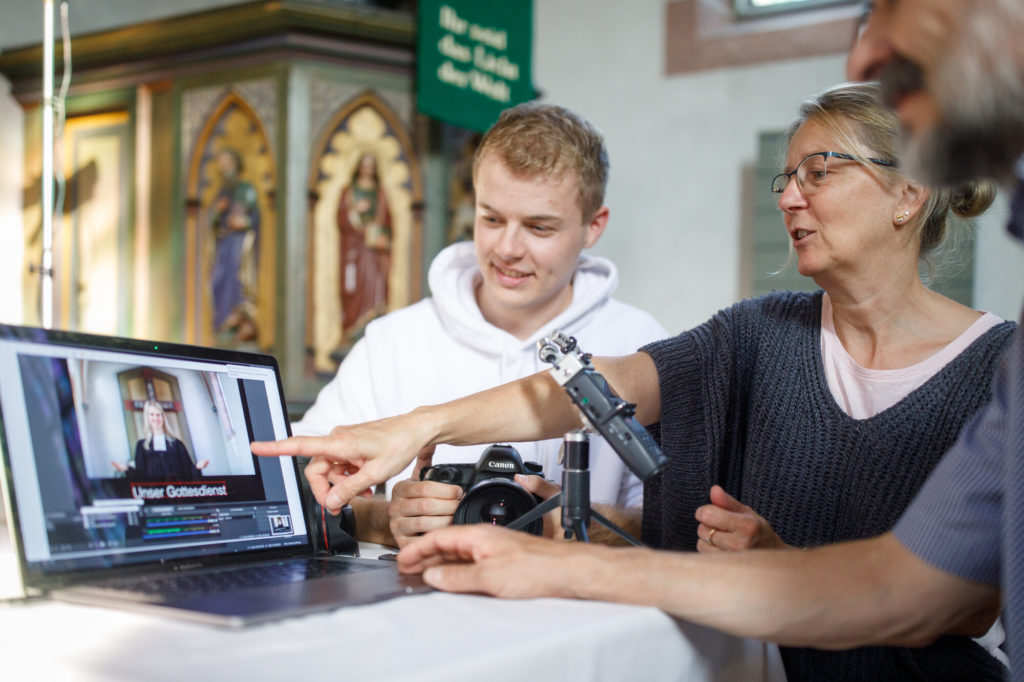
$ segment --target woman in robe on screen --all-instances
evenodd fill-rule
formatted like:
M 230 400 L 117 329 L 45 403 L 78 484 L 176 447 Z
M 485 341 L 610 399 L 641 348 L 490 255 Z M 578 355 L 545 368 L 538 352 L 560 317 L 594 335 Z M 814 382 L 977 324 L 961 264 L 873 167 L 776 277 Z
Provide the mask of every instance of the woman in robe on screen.
M 201 469 L 209 464 L 209 459 L 195 463 L 182 440 L 169 431 L 165 413 L 160 403 L 154 400 L 147 400 L 144 406 L 145 422 L 145 436 L 137 441 L 134 458 L 134 471 L 128 470 L 129 477 L 136 480 L 172 480 L 185 481 L 197 479 L 201 476 Z

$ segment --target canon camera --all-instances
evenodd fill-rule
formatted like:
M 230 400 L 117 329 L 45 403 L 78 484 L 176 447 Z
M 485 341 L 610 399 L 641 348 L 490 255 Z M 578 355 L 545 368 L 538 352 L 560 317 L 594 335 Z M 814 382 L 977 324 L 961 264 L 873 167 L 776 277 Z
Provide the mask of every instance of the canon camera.
M 477 464 L 446 464 L 432 466 L 421 470 L 420 479 L 461 486 L 465 493 L 454 514 L 454 524 L 488 523 L 504 527 L 536 507 L 540 499 L 514 482 L 514 474 L 543 475 L 541 465 L 532 461 L 523 462 L 518 452 L 509 445 L 491 445 L 484 451 Z M 543 519 L 536 519 L 522 530 L 535 535 L 542 535 Z

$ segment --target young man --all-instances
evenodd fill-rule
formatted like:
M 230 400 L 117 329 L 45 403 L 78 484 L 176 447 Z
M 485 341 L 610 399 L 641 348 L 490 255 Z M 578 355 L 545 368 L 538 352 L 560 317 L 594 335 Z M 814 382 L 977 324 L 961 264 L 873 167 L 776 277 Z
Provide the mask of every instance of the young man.
M 874 644 L 920 645 L 948 633 L 981 635 L 1003 604 L 1012 679 L 1024 680 L 1024 437 L 1024 339 L 1018 330 L 993 385 L 993 400 L 974 417 L 892 532 L 878 537 L 804 551 L 776 550 L 702 555 L 562 544 L 483 526 L 443 529 L 414 542 L 399 555 L 400 569 L 423 572 L 427 582 L 441 589 L 489 593 L 509 597 L 561 596 L 651 604 L 677 615 L 740 635 L 769 639 L 783 644 L 837 649 Z M 1009 231 L 1024 242 L 1024 150 L 1024 50 L 1014 48 L 1024 27 L 1024 5 L 1017 0 L 875 0 L 873 13 L 849 60 L 851 78 L 880 77 L 909 133 L 909 163 L 925 181 L 950 183 L 979 175 L 1006 179 L 1014 195 Z M 372 427 L 314 443 L 282 443 L 257 447 L 261 453 L 329 452 L 354 479 L 333 493 L 340 500 L 394 465 L 382 443 L 387 428 Z
M 372 322 L 303 419 L 292 426 L 296 435 L 323 435 L 339 424 L 352 424 L 404 413 L 420 405 L 440 403 L 540 371 L 546 367 L 537 356 L 537 340 L 558 328 L 576 337 L 585 351 L 603 355 L 628 352 L 668 334 L 649 314 L 610 298 L 617 284 L 617 269 L 608 259 L 580 255 L 600 239 L 610 216 L 603 200 L 609 167 L 601 135 L 585 120 L 561 107 L 530 102 L 505 111 L 481 141 L 473 165 L 476 211 L 473 243 L 456 243 L 440 253 L 429 268 L 432 297 Z M 389 523 L 386 497 L 353 500 L 359 538 L 400 545 L 413 535 L 450 523 L 461 488 L 417 479 L 419 469 L 431 458 L 425 457 L 388 482 L 387 493 L 394 493 Z M 643 487 L 606 443 L 595 437 L 591 450 L 591 497 L 596 501 L 639 507 Z M 541 463 L 546 478 L 559 479 L 558 439 L 514 445 L 524 460 Z M 437 447 L 432 463 L 476 463 L 484 447 Z M 307 471 L 314 472 L 325 463 L 315 459 Z

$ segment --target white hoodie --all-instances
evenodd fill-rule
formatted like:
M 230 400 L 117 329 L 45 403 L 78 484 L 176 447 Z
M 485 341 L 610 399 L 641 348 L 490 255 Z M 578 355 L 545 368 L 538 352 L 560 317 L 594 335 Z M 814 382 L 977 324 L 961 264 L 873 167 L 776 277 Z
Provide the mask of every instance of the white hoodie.
M 334 379 L 320 392 L 314 405 L 292 428 L 296 435 L 326 435 L 335 425 L 358 423 L 404 413 L 422 405 L 443 403 L 551 368 L 538 359 L 536 342 L 557 328 L 578 339 L 581 350 L 597 356 L 622 355 L 636 351 L 640 346 L 669 335 L 650 314 L 610 298 L 617 285 L 617 269 L 608 259 L 581 255 L 573 281 L 573 298 L 569 307 L 524 342 L 487 322 L 478 308 L 474 291 L 480 276 L 472 242 L 460 242 L 445 248 L 433 261 L 428 275 L 432 297 L 374 320 L 343 361 Z M 638 507 L 642 500 L 642 485 L 600 436 L 593 434 L 590 448 L 591 500 Z M 545 477 L 560 483 L 562 470 L 557 461 L 561 438 L 531 443 L 513 443 L 524 460 L 541 463 Z M 432 463 L 475 463 L 486 445 L 461 447 L 438 445 Z M 412 465 L 388 484 L 388 494 L 394 481 L 410 477 Z

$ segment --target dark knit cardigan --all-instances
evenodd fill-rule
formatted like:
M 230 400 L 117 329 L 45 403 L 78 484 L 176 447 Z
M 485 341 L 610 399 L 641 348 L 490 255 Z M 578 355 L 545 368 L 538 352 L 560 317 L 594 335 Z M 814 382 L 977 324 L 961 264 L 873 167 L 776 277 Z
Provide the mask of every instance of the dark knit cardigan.
M 709 488 L 716 483 L 763 516 L 786 543 L 804 548 L 888 532 L 970 416 L 989 399 L 992 375 L 1016 325 L 1007 321 L 989 330 L 939 372 L 897 404 L 869 419 L 857 420 L 843 412 L 828 387 L 820 351 L 821 293 L 780 292 L 734 305 L 693 330 L 642 348 L 655 360 L 661 389 L 661 422 L 652 428 L 671 462 L 665 471 L 644 487 L 643 539 L 653 547 L 693 551 L 697 543 L 695 509 L 708 502 Z M 782 648 L 789 680 L 966 680 L 1000 679 L 1005 668 L 968 637 L 944 637 L 928 647 L 919 649 L 871 647 L 842 652 Z

